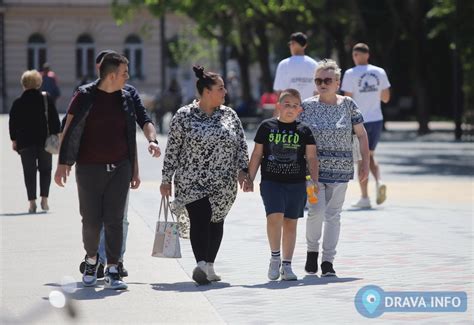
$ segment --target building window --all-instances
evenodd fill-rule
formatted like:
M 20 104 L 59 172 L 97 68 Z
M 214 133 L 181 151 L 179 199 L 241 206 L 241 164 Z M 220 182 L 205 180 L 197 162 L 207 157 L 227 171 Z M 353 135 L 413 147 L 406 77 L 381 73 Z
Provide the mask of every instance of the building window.
M 126 38 L 125 42 L 125 46 L 124 55 L 128 58 L 129 62 L 129 74 L 131 79 L 143 79 L 143 47 L 141 39 L 136 35 L 131 35 Z
M 92 38 L 88 35 L 82 35 L 77 38 L 76 55 L 76 78 L 81 79 L 85 77 L 91 79 L 95 77 L 95 53 L 94 42 Z
M 34 34 L 29 37 L 28 43 L 27 66 L 29 70 L 34 69 L 41 70 L 43 65 L 47 60 L 46 42 L 43 36 L 39 34 Z

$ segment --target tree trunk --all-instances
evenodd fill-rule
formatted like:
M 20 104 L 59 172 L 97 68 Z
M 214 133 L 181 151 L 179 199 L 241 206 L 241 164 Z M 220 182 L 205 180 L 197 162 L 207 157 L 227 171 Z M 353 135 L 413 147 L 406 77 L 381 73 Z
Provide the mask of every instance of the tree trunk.
M 430 114 L 429 106 L 430 106 L 428 93 L 425 81 L 426 76 L 425 69 L 425 62 L 424 62 L 426 42 L 424 28 L 424 19 L 425 13 L 422 7 L 424 1 L 413 0 L 408 1 L 408 8 L 410 15 L 410 21 L 409 25 L 412 44 L 413 67 L 412 70 L 416 102 L 417 118 L 419 125 L 418 134 L 425 134 L 430 132 L 429 126 L 428 126 Z
M 240 43 L 237 49 L 237 60 L 239 64 L 240 78 L 241 87 L 242 95 L 242 99 L 245 103 L 249 103 L 252 99 L 250 81 L 249 65 L 250 65 L 249 57 L 250 49 L 248 42 L 250 38 L 249 34 L 249 30 L 246 25 L 242 24 L 239 29 Z
M 266 25 L 264 21 L 260 20 L 256 22 L 255 31 L 258 41 L 256 45 L 257 57 L 260 66 L 262 77 L 263 91 L 268 92 L 273 91 L 273 75 L 270 70 L 269 53 L 269 45 L 268 38 L 266 34 Z

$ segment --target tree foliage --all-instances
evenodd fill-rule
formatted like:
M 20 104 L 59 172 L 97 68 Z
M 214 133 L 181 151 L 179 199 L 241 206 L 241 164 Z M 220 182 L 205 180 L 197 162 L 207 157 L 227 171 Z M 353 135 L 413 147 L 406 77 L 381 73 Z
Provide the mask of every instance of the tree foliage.
M 394 101 L 404 96 L 412 97 L 421 132 L 429 132 L 428 123 L 431 114 L 446 114 L 445 108 L 454 92 L 436 82 L 440 77 L 449 79 L 451 69 L 450 53 L 455 45 L 461 63 L 464 80 L 463 88 L 468 108 L 474 100 L 474 45 L 474 25 L 471 20 L 474 10 L 474 1 L 461 0 L 230 0 L 114 0 L 112 8 L 118 23 L 133 17 L 137 9 L 146 9 L 157 17 L 166 12 L 182 13 L 195 21 L 197 33 L 204 38 L 211 39 L 224 48 L 230 48 L 232 56 L 239 64 L 243 96 L 245 100 L 251 100 L 249 69 L 251 62 L 258 62 L 261 70 L 263 87 L 270 90 L 273 82 L 270 59 L 271 53 L 276 62 L 289 54 L 286 44 L 289 34 L 296 31 L 306 32 L 310 39 L 309 55 L 319 57 L 336 56 L 343 70 L 352 66 L 351 47 L 358 42 L 368 43 L 371 48 L 371 62 L 386 68 L 391 79 Z M 179 61 L 193 49 L 188 44 L 176 43 L 171 45 L 172 51 Z

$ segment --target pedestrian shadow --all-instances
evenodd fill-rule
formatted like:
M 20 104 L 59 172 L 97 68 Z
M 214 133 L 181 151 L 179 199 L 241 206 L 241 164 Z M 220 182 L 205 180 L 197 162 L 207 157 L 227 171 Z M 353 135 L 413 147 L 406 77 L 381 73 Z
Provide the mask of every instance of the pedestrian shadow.
M 103 285 L 104 281 L 99 279 L 96 286 L 92 287 L 84 287 L 82 282 L 75 282 L 75 288 L 73 292 L 67 293 L 68 297 L 73 300 L 94 300 L 103 299 L 107 297 L 117 296 L 129 290 L 117 290 L 105 289 Z M 44 286 L 58 287 L 62 287 L 62 285 L 57 283 L 48 283 Z M 74 286 L 74 283 L 69 285 Z
M 33 216 L 38 215 L 47 214 L 47 211 L 39 211 L 41 212 L 32 213 L 26 212 L 8 213 L 4 213 L 0 214 L 0 217 L 7 217 L 24 216 Z
M 205 291 L 222 289 L 226 288 L 231 287 L 230 283 L 224 282 L 218 281 L 220 282 L 213 282 L 208 285 L 198 285 L 192 281 L 186 281 L 188 282 L 164 283 L 154 283 L 150 284 L 153 290 L 162 291 L 166 291 L 189 292 L 200 292 Z
M 240 287 L 251 289 L 262 289 L 277 290 L 286 289 L 291 287 L 295 287 L 315 285 L 328 285 L 332 283 L 343 283 L 356 281 L 363 280 L 362 278 L 351 278 L 353 277 L 341 278 L 336 276 L 328 277 L 320 277 L 316 275 L 306 275 L 301 279 L 294 281 L 287 281 L 283 280 L 279 281 L 269 281 L 266 283 L 251 285 L 243 285 Z

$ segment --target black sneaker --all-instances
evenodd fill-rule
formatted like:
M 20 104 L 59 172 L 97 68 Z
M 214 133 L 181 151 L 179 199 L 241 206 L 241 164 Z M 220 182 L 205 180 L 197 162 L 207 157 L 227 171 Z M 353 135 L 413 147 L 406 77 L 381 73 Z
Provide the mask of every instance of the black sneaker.
M 104 288 L 107 289 L 120 290 L 124 290 L 128 288 L 128 285 L 122 280 L 120 275 L 116 266 L 111 266 L 106 269 L 104 280 Z
M 314 274 L 317 273 L 318 269 L 318 257 L 319 253 L 317 252 L 307 252 L 307 255 L 305 267 L 305 271 L 310 274 Z
M 118 268 L 119 273 L 121 277 L 128 277 L 128 270 L 124 267 L 123 262 L 118 262 L 117 268 Z
M 89 264 L 87 261 L 88 258 L 86 254 L 84 261 L 84 270 L 82 278 L 83 285 L 87 287 L 96 285 L 97 279 L 97 270 L 99 262 L 98 261 L 98 255 L 95 264 Z
M 322 275 L 323 277 L 328 276 L 335 276 L 336 274 L 335 269 L 334 271 L 333 265 L 331 262 L 325 261 L 321 264 Z
M 105 268 L 103 264 L 101 263 L 100 262 L 97 271 L 97 278 L 100 279 L 104 278 L 104 268 Z M 80 273 L 83 274 L 85 269 L 85 261 L 82 261 L 80 265 Z

